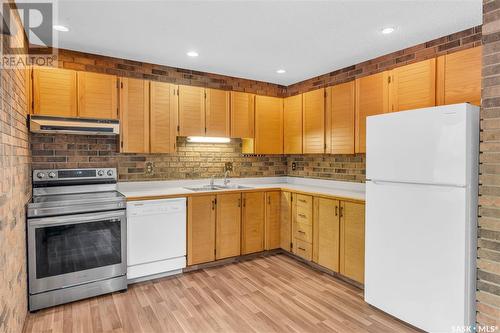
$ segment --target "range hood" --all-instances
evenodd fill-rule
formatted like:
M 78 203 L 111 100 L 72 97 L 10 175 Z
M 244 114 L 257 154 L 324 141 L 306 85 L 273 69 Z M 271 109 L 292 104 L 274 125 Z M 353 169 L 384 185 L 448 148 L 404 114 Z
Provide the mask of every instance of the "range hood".
M 111 119 L 72 118 L 34 115 L 29 115 L 29 127 L 31 132 L 38 133 L 56 133 L 67 134 L 90 135 L 119 135 L 119 121 Z

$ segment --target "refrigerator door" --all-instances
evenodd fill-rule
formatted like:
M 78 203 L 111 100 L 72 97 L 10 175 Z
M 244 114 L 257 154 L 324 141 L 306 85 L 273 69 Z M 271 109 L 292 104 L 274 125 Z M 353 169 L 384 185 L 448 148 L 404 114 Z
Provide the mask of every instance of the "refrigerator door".
M 470 230 L 467 225 L 469 221 L 467 211 L 467 188 L 375 182 L 367 182 L 366 193 L 365 293 L 365 301 L 378 308 L 400 319 L 428 332 L 453 332 L 453 328 L 474 323 L 474 282 L 473 261 L 475 257 L 475 249 L 467 234 Z
M 367 179 L 378 180 L 462 186 L 468 183 L 469 168 L 478 162 L 471 161 L 477 148 L 479 135 L 478 108 L 469 104 L 449 105 L 367 117 Z

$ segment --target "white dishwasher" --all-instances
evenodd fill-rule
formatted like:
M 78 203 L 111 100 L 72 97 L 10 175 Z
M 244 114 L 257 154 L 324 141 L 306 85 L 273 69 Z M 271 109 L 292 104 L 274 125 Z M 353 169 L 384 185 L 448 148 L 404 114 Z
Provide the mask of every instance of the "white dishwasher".
M 127 203 L 127 279 L 129 283 L 137 282 L 178 273 L 186 266 L 186 198 L 136 201 Z

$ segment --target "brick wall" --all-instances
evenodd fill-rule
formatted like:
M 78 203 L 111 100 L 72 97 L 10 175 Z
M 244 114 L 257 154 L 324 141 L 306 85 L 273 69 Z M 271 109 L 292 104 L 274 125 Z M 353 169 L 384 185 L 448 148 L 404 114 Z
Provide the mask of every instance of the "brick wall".
M 345 82 L 351 81 L 357 78 L 373 74 L 415 62 L 421 61 L 441 55 L 481 45 L 481 25 L 473 28 L 468 29 L 446 36 L 385 55 L 360 63 L 325 74 L 288 86 L 286 93 L 289 96 Z
M 171 83 L 185 85 L 199 86 L 218 89 L 240 91 L 264 95 L 281 97 L 285 95 L 286 87 L 275 84 L 221 75 L 165 66 L 134 61 L 67 50 L 58 49 L 58 66 L 64 68 L 77 70 L 103 73 L 126 77 L 137 78 Z
M 481 325 L 496 325 L 500 331 L 500 70 L 500 0 L 484 0 L 483 5 L 483 53 L 482 86 L 481 132 L 480 155 L 480 165 L 478 250 L 477 313 L 477 322 Z
M 287 175 L 299 177 L 318 178 L 346 181 L 365 182 L 365 154 L 347 155 L 312 155 L 290 155 L 287 159 Z M 294 162 L 295 164 L 295 171 L 294 168 Z
M 233 168 L 232 177 L 286 176 L 287 160 L 285 156 L 269 155 L 265 156 L 241 155 L 241 140 L 233 139 L 230 144 L 214 144 L 188 143 L 185 138 L 178 137 L 177 142 L 177 152 L 173 154 L 123 154 L 117 153 L 117 139 L 103 136 L 56 135 L 40 134 L 31 134 L 31 140 L 33 168 L 71 168 L 94 167 L 114 167 L 118 168 L 119 179 L 123 181 L 208 178 L 212 176 L 220 177 L 223 173 L 225 162 L 233 162 Z M 145 167 L 148 162 L 153 164 L 153 174 L 147 174 Z
M 27 311 L 27 303 L 25 221 L 25 205 L 30 197 L 30 177 L 28 133 L 26 126 L 27 97 L 25 93 L 25 69 L 15 70 L 0 69 L 0 76 L 0 332 L 10 332 L 17 333 L 22 331 L 23 326 Z M 20 28 L 17 35 L 11 37 L 0 35 L 0 41 L 2 45 L 2 51 L 8 50 L 11 40 L 21 41 L 24 37 Z

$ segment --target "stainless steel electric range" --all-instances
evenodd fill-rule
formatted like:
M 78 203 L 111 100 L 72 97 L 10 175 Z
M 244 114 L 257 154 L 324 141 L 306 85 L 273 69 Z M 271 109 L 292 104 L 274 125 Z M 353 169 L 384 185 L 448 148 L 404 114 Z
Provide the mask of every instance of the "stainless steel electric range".
M 33 170 L 33 200 L 28 205 L 27 235 L 28 253 L 29 307 L 31 311 L 127 288 L 126 269 L 126 200 L 117 190 L 117 176 L 115 168 L 90 169 Z

